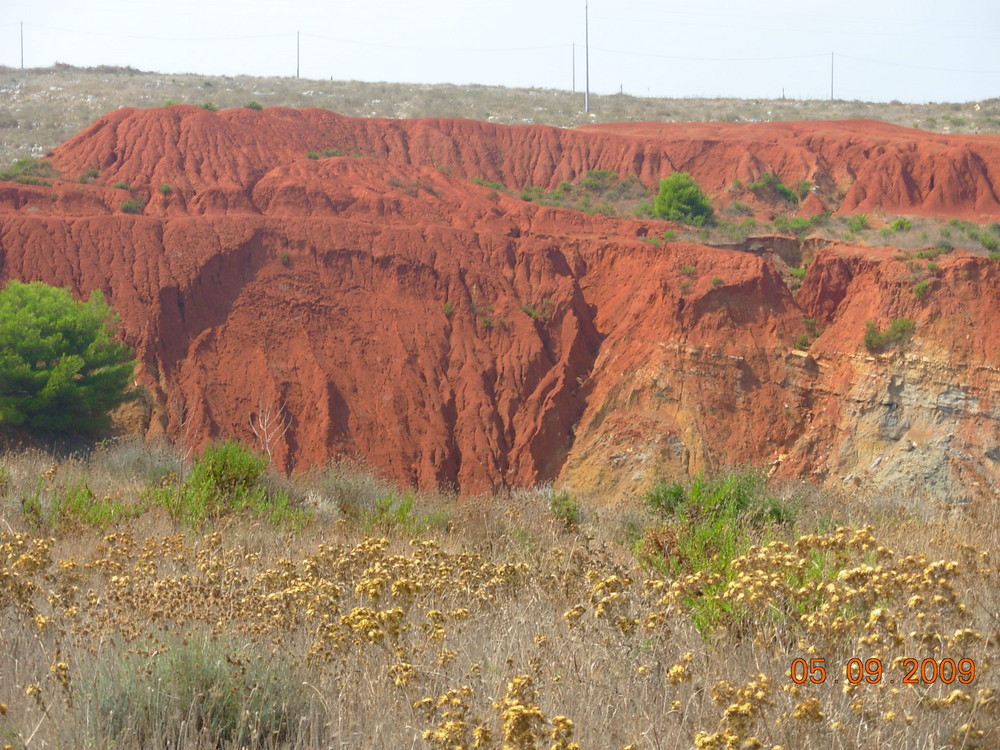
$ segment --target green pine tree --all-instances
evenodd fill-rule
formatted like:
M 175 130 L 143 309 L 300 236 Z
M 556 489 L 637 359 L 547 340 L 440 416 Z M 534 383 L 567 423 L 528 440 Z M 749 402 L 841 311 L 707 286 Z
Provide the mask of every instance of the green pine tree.
M 131 348 L 114 339 L 116 318 L 99 291 L 94 291 L 86 302 L 76 302 L 67 290 L 35 282 L 26 284 L 11 280 L 0 292 L 0 427 L 24 427 L 44 432 L 91 431 L 107 425 L 109 411 L 136 394 L 129 387 L 135 363 Z
M 653 213 L 658 217 L 699 226 L 712 224 L 714 220 L 714 213 L 708 198 L 691 176 L 684 172 L 675 172 L 660 181 L 658 195 L 654 198 Z

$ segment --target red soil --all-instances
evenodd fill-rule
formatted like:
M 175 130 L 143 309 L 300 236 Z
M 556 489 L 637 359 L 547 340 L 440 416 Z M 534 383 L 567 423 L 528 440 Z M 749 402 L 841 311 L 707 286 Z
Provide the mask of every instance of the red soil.
M 149 430 L 195 445 L 225 434 L 253 441 L 249 417 L 283 403 L 292 427 L 275 445 L 275 459 L 286 468 L 304 468 L 338 455 L 353 455 L 403 482 L 458 485 L 466 493 L 562 476 L 594 487 L 612 479 L 617 454 L 647 440 L 665 468 L 692 472 L 710 464 L 769 461 L 798 449 L 810 424 L 783 415 L 831 389 L 786 356 L 810 316 L 826 327 L 813 352 L 857 355 L 865 321 L 908 314 L 950 330 L 984 324 L 1000 312 L 995 272 L 989 260 L 965 256 L 942 261 L 934 310 L 916 304 L 895 254 L 831 248 L 819 256 L 796 300 L 767 257 L 685 243 L 656 247 L 641 240 L 664 225 L 543 207 L 473 184 L 469 178 L 551 187 L 597 168 L 635 174 L 649 186 L 675 169 L 688 171 L 717 199 L 726 200 L 734 178 L 749 182 L 770 171 L 790 185 L 807 179 L 818 187 L 809 205 L 851 212 L 960 217 L 982 222 L 1000 219 L 1000 137 L 942 137 L 870 122 L 738 125 L 648 123 L 593 126 L 574 131 L 451 120 L 361 120 L 318 110 L 171 108 L 111 112 L 54 151 L 49 161 L 65 176 L 100 170 L 93 186 L 58 180 L 50 187 L 0 183 L 0 279 L 41 280 L 85 293 L 101 288 L 122 319 L 124 335 L 140 356 L 139 378 L 156 405 Z M 980 327 L 967 339 L 944 342 L 948 354 L 997 367 L 999 339 Z M 812 447 L 787 460 L 785 473 L 817 471 L 830 447 Z M 118 207 L 131 193 L 110 187 L 122 180 L 147 204 L 141 216 L 123 215 Z M 326 149 L 364 155 L 309 159 L 305 154 Z M 834 422 L 816 418 L 816 434 L 833 435 Z

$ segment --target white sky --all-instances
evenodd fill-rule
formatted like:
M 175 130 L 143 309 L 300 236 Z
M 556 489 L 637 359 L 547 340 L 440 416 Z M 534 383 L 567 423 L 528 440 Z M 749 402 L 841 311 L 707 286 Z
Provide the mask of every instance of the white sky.
M 81 66 L 111 64 L 169 73 L 295 76 L 297 32 L 301 32 L 301 77 L 345 80 L 498 85 L 571 89 L 574 83 L 573 44 L 576 52 L 576 91 L 584 89 L 585 0 L 0 0 L 0 64 L 18 68 L 21 63 L 21 21 L 24 29 L 24 66 L 35 67 L 60 62 Z M 589 0 L 591 92 L 675 97 L 702 96 L 829 98 L 831 90 L 831 52 L 835 98 L 877 101 L 975 101 L 1000 96 L 1000 0 L 683 0 Z

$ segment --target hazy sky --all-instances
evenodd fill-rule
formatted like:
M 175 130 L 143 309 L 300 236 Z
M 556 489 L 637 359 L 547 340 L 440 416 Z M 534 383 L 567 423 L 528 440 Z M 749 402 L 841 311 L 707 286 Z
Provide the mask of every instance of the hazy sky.
M 295 76 L 297 31 L 300 35 L 300 69 L 302 78 L 429 83 L 443 82 L 570 89 L 574 87 L 584 90 L 585 0 L 109 0 L 0 0 L 0 64 L 17 67 L 21 64 L 21 21 L 24 29 L 24 66 L 35 67 L 61 62 L 82 66 L 114 64 L 167 73 L 237 74 Z M 1000 96 L 1000 0 L 838 0 L 834 2 L 790 0 L 589 0 L 590 91 L 658 96 L 829 98 L 832 86 L 835 98 L 880 101 L 972 101 Z

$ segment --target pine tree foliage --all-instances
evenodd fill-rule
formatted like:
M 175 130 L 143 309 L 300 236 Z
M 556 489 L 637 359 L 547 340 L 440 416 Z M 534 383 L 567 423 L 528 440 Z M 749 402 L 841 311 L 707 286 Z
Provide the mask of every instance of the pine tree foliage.
M 131 349 L 114 338 L 117 319 L 99 291 L 94 291 L 85 303 L 74 300 L 68 290 L 51 287 L 40 282 L 24 283 L 10 281 L 0 292 L 0 427 L 25 427 L 42 432 L 91 431 L 107 425 L 110 410 L 136 395 L 130 388 L 135 362 Z

